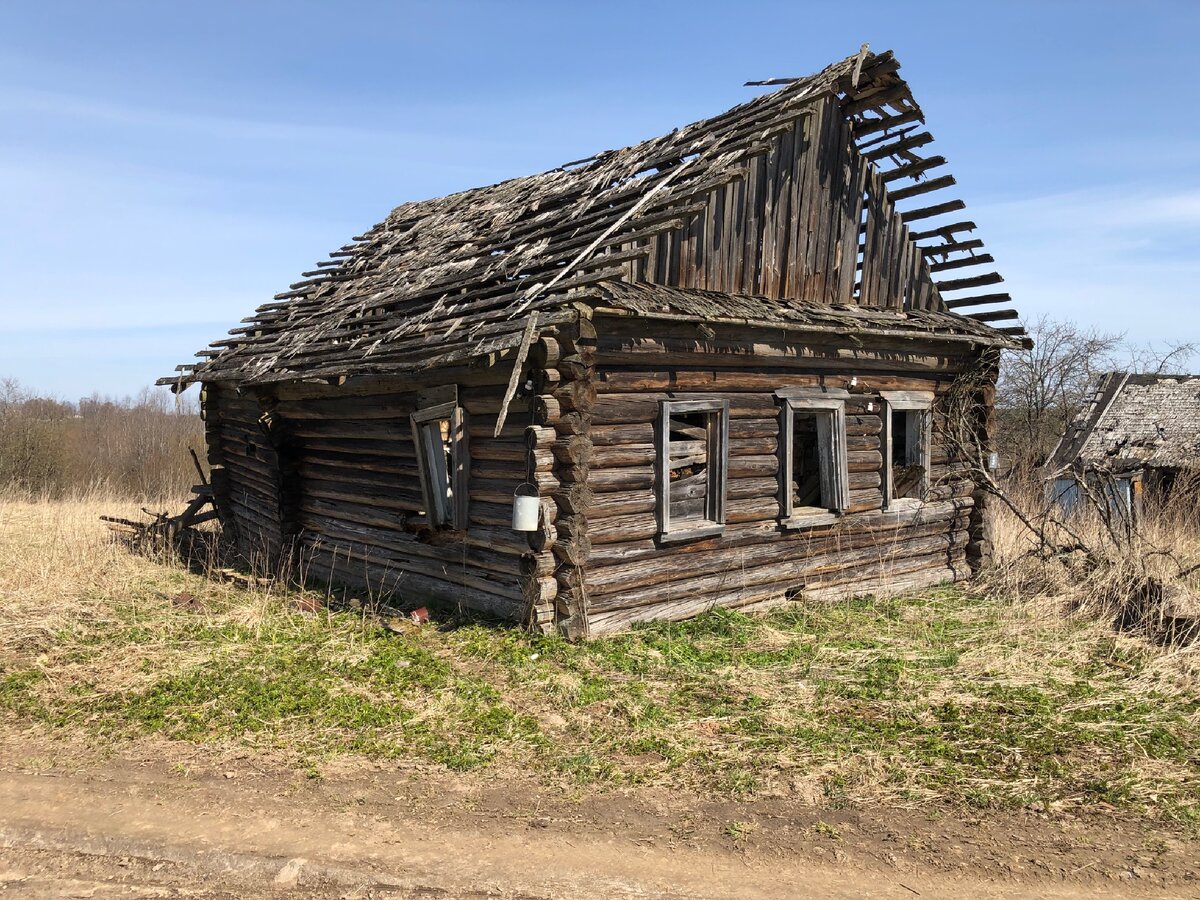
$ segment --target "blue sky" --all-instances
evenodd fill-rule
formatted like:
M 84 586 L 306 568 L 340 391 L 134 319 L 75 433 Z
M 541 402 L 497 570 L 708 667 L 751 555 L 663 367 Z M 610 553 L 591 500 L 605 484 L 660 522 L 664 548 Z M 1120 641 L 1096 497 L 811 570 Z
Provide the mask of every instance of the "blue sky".
M 89 393 L 129 394 L 171 370 L 337 247 L 403 202 L 538 171 L 714 114 L 752 95 L 746 79 L 810 73 L 870 42 L 873 50 L 894 48 L 983 238 L 1024 315 L 1046 313 L 1148 341 L 1200 339 L 1200 133 L 1188 101 L 1195 74 L 1200 2 L 872 3 L 737 2 L 471 3 L 44 2 L 6 5 L 0 35 L 0 375 L 70 400 Z

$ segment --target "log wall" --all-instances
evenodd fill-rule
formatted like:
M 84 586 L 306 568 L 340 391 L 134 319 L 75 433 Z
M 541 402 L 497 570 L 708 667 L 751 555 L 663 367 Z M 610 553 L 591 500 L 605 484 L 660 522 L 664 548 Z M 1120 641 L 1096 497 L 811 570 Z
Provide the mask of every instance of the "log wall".
M 435 599 L 581 638 L 616 631 L 642 620 L 689 617 L 714 606 L 759 607 L 797 596 L 830 597 L 851 593 L 896 591 L 969 575 L 989 545 L 974 483 L 944 433 L 934 427 L 929 498 L 918 508 L 883 510 L 882 391 L 932 390 L 940 404 L 962 372 L 979 370 L 984 353 L 970 344 L 873 337 L 849 343 L 838 335 L 812 340 L 731 325 L 701 329 L 693 324 L 599 314 L 594 324 L 585 311 L 578 322 L 546 330 L 534 346 L 500 436 L 494 434 L 511 365 L 441 371 L 424 379 L 359 378 L 339 387 L 290 384 L 252 398 L 215 384 L 206 388 L 210 461 L 224 472 L 217 500 L 246 550 L 287 551 L 308 577 L 396 593 L 413 602 Z M 730 414 L 726 527 L 722 535 L 661 545 L 657 538 L 655 429 L 663 399 L 728 399 Z M 845 389 L 850 509 L 836 524 L 794 530 L 781 526 L 778 388 L 817 386 Z M 455 385 L 466 416 L 470 460 L 468 527 L 460 532 L 428 528 L 408 418 L 429 388 Z M 511 500 L 519 482 L 535 482 L 543 499 L 539 531 L 524 535 L 511 531 Z
M 270 548 L 291 548 L 290 561 L 310 581 L 352 585 L 374 593 L 387 592 L 417 603 L 433 600 L 513 619 L 550 622 L 554 603 L 553 555 L 540 533 L 528 537 L 511 530 L 511 500 L 517 485 L 531 477 L 548 494 L 552 453 L 527 447 L 532 400 L 514 400 L 503 432 L 493 435 L 510 365 L 489 372 L 445 371 L 426 380 L 368 379 L 339 388 L 294 384 L 277 387 L 260 399 L 225 400 L 227 392 L 214 388 L 222 399 L 217 416 L 209 412 L 210 460 L 229 470 L 230 495 L 223 509 L 239 534 L 243 551 L 252 551 L 260 524 Z M 457 384 L 460 405 L 465 409 L 470 461 L 468 527 L 458 532 L 428 527 L 409 418 L 423 389 Z M 261 405 L 267 411 L 270 439 L 278 446 L 248 467 L 237 442 L 257 424 L 247 417 Z M 261 427 L 258 436 L 270 448 Z
M 262 410 L 255 396 L 239 394 L 233 388 L 210 383 L 204 386 L 202 404 L 205 419 L 206 443 L 217 505 L 224 525 L 232 530 L 241 551 L 254 566 L 272 567 L 283 546 L 284 539 L 281 521 L 281 477 L 278 454 L 259 422 Z
M 773 603 L 800 594 L 822 597 L 861 592 L 898 590 L 969 576 L 967 549 L 982 539 L 972 515 L 974 483 L 941 428 L 934 428 L 929 498 L 919 509 L 883 510 L 880 391 L 929 390 L 942 403 L 958 374 L 978 364 L 979 355 L 966 346 L 955 349 L 882 341 L 857 349 L 851 362 L 844 347 L 787 341 L 783 336 L 722 334 L 709 338 L 697 337 L 695 326 L 612 319 L 598 325 L 594 401 L 589 421 L 591 499 L 586 526 L 590 547 L 582 578 L 590 636 L 615 631 L 641 620 L 688 617 L 713 606 L 746 607 Z M 730 425 L 726 528 L 721 536 L 668 544 L 657 542 L 655 424 L 662 399 L 729 399 Z M 846 407 L 850 501 L 849 512 L 835 524 L 796 530 L 781 527 L 778 388 L 823 385 L 851 392 Z

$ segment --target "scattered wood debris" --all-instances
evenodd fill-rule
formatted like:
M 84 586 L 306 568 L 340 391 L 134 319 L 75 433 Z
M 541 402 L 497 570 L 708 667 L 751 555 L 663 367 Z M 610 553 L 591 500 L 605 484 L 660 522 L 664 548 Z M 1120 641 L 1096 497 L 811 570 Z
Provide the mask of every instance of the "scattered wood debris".
M 157 512 L 143 507 L 142 512 L 151 518 L 150 522 L 142 522 L 120 517 L 101 515 L 100 519 L 107 524 L 111 531 L 129 540 L 131 546 L 140 549 L 162 549 L 168 547 L 178 547 L 183 540 L 190 540 L 196 527 L 218 518 L 214 489 L 205 474 L 195 451 L 190 450 L 192 458 L 201 482 L 191 488 L 192 498 L 180 514 L 172 516 L 165 511 Z

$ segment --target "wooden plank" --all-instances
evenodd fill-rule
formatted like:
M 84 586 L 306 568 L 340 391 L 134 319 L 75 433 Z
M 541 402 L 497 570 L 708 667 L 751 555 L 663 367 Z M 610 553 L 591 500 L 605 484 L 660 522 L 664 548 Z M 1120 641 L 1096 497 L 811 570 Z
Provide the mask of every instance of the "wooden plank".
M 945 188 L 957 184 L 955 179 L 951 174 L 941 177 L 921 182 L 906 188 L 897 189 L 889 191 L 890 199 L 894 202 L 900 202 L 921 195 Z
M 1010 309 L 1006 310 L 1002 310 L 979 313 L 968 313 L 967 316 L 975 321 L 984 322 L 989 322 L 1011 320 L 1019 318 L 1019 313 L 1015 310 Z
M 946 308 L 954 310 L 962 308 L 1011 302 L 1011 296 L 1007 293 L 991 293 L 959 298 L 946 301 Z
M 1003 277 L 996 272 L 991 272 L 985 274 L 963 278 L 947 280 L 936 282 L 937 290 L 944 292 L 984 286 L 1003 282 Z
M 501 403 L 497 422 L 494 432 L 494 437 L 499 437 L 507 417 L 509 405 L 515 394 L 534 333 L 537 327 L 538 313 L 535 309 L 528 316 L 516 357 L 513 363 L 512 371 Z
M 965 208 L 965 202 L 956 199 L 932 206 L 908 211 L 901 216 L 906 224 L 915 221 L 921 220 L 950 212 L 961 210 Z
M 934 273 L 968 267 L 975 265 L 985 264 L 994 262 L 993 257 L 989 254 L 979 254 L 958 259 L 929 264 L 929 272 Z

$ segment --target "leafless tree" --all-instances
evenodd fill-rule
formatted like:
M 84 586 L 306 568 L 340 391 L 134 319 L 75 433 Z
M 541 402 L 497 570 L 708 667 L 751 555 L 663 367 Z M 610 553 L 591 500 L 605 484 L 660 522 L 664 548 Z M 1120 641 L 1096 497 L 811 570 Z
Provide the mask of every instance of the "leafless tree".
M 1028 472 L 1044 463 L 1068 424 L 1081 411 L 1097 375 L 1113 368 L 1122 337 L 1069 323 L 1042 317 L 1026 326 L 1033 343 L 1031 348 L 1009 353 L 1002 365 L 997 394 L 998 431 L 997 444 L 1014 470 Z

